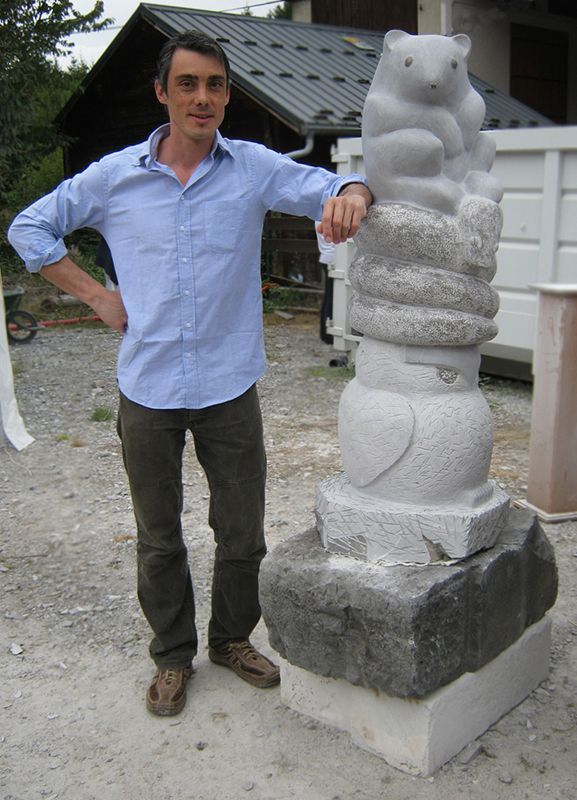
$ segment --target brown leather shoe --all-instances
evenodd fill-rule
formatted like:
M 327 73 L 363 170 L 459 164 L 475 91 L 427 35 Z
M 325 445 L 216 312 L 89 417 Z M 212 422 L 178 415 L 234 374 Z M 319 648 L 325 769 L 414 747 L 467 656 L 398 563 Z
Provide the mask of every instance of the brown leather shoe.
M 258 652 L 248 640 L 231 641 L 218 648 L 209 648 L 209 659 L 214 663 L 228 667 L 244 680 L 253 685 L 260 688 L 268 688 L 280 684 L 280 674 L 279 667 L 262 654 Z
M 187 668 L 168 668 L 157 671 L 148 689 L 146 697 L 146 708 L 154 714 L 162 716 L 172 716 L 181 712 L 186 702 L 186 683 L 193 672 L 192 666 Z

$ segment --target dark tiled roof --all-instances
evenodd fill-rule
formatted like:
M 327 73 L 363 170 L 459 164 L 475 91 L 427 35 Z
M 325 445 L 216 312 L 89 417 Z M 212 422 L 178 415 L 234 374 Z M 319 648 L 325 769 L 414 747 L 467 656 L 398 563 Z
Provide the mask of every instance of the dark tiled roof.
M 381 52 L 384 33 L 366 30 L 210 12 L 177 7 L 141 4 L 135 17 L 142 16 L 157 28 L 168 35 L 195 28 L 210 34 L 221 43 L 231 61 L 232 82 L 302 134 L 319 133 L 354 136 L 359 134 L 363 104 Z M 474 76 L 470 76 L 471 82 L 484 99 L 487 107 L 484 128 L 524 127 L 553 124 L 547 118 Z
M 497 129 L 523 127 L 550 126 L 555 124 L 548 118 L 519 101 L 504 93 L 474 75 L 469 74 L 471 84 L 484 99 L 486 106 L 486 112 L 483 127 L 487 129 Z

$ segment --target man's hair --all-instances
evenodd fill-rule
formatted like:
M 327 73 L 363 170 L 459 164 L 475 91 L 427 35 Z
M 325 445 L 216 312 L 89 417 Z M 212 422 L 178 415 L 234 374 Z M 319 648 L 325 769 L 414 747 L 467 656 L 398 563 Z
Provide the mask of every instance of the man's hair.
M 167 86 L 168 76 L 174 52 L 178 49 L 188 50 L 212 57 L 220 63 L 225 69 L 227 86 L 230 86 L 230 66 L 228 58 L 225 52 L 215 39 L 202 32 L 194 30 L 189 30 L 171 37 L 164 45 L 160 53 L 157 64 L 157 75 L 156 79 L 164 91 L 167 92 Z

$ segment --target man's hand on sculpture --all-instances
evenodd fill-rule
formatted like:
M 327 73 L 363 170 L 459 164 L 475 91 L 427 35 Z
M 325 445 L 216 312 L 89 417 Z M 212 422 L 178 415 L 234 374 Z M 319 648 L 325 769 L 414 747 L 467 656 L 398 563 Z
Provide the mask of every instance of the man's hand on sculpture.
M 111 328 L 120 333 L 124 333 L 127 325 L 128 317 L 119 292 L 117 291 L 106 290 L 106 293 L 102 294 L 93 303 L 94 310 L 101 320 Z
M 360 183 L 346 184 L 337 197 L 329 198 L 324 205 L 322 219 L 317 229 L 324 237 L 327 242 L 337 244 L 342 243 L 356 234 L 362 221 L 366 216 L 373 199 L 371 193 L 367 187 Z

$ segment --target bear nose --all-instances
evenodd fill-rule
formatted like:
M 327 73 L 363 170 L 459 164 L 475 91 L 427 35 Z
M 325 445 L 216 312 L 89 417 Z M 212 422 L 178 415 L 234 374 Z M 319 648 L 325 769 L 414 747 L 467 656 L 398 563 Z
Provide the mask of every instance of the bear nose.
M 437 82 L 430 82 L 430 88 L 435 89 L 437 88 Z

